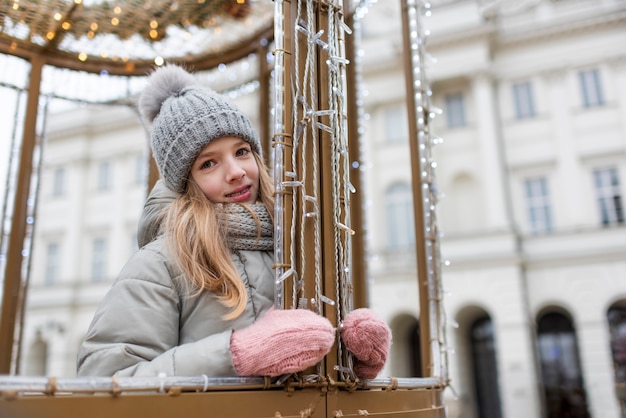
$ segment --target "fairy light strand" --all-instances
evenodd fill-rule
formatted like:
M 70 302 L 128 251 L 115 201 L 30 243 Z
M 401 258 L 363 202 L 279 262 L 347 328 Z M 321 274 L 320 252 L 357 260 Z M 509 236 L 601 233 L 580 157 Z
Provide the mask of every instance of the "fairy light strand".
M 426 336 L 429 340 L 432 364 L 429 365 L 433 372 L 433 376 L 440 378 L 445 383 L 448 379 L 448 349 L 445 330 L 446 318 L 443 301 L 439 239 L 436 212 L 436 205 L 438 201 L 435 169 L 437 165 L 433 157 L 432 148 L 439 140 L 431 136 L 431 120 L 439 113 L 439 109 L 435 109 L 430 103 L 431 92 L 425 70 L 425 59 L 428 55 L 425 49 L 425 45 L 428 34 L 424 27 L 422 17 L 431 16 L 430 2 L 418 0 L 407 0 L 407 10 L 410 39 L 410 55 L 413 71 L 411 75 L 413 80 L 413 91 L 409 93 L 414 95 L 415 107 L 415 114 L 418 136 L 417 140 L 421 156 L 419 160 L 421 185 L 423 193 L 424 232 L 427 273 L 428 306 L 422 308 L 428 309 L 430 335 Z
M 275 45 L 274 56 L 274 157 L 274 168 L 273 173 L 275 181 L 274 224 L 274 256 L 276 265 L 275 274 L 276 279 L 274 305 L 279 310 L 284 306 L 284 283 L 278 280 L 285 274 L 285 266 L 283 246 L 284 223 L 283 219 L 284 205 L 284 197 L 285 188 L 279 180 L 283 178 L 284 166 L 285 131 L 284 112 L 285 79 L 284 56 L 285 51 L 283 38 L 284 30 L 284 5 L 282 0 L 275 0 L 274 17 Z
M 284 41 L 277 30 L 291 31 L 294 42 L 290 57 L 290 74 L 281 73 L 282 82 L 290 81 L 292 109 L 276 109 L 276 116 L 283 112 L 282 118 L 290 118 L 293 130 L 279 139 L 289 143 L 290 147 L 275 143 L 275 158 L 274 169 L 277 195 L 275 218 L 279 232 L 276 237 L 277 255 L 276 261 L 277 295 L 285 295 L 281 286 L 286 275 L 293 278 L 292 301 L 283 301 L 282 306 L 308 307 L 322 315 L 324 305 L 336 306 L 338 325 L 352 308 L 352 282 L 350 265 L 351 238 L 354 233 L 350 225 L 349 196 L 355 190 L 349 179 L 349 164 L 347 144 L 346 65 L 344 36 L 351 31 L 343 21 L 343 9 L 340 1 L 299 0 L 293 9 L 295 15 L 293 28 L 276 27 L 277 52 L 282 51 Z M 319 175 L 321 164 L 319 146 L 329 150 L 330 176 L 330 188 L 324 196 L 332 201 L 327 207 L 331 209 L 330 219 L 334 225 L 330 237 L 335 248 L 329 261 L 336 266 L 335 295 L 336 301 L 324 294 L 322 275 L 322 258 L 323 250 L 320 205 L 321 184 Z M 285 13 L 284 4 L 279 1 L 276 18 L 282 26 Z M 352 376 L 350 359 L 346 367 L 340 359 L 339 370 Z M 283 247 L 288 229 L 290 236 L 288 261 Z M 291 154 L 291 171 L 287 172 L 284 163 L 288 150 Z M 275 125 L 277 132 L 282 132 L 286 123 L 277 118 Z M 285 206 L 284 194 L 292 196 L 291 209 Z M 314 289 L 304 289 L 305 283 L 313 283 L 310 279 L 314 280 Z M 277 57 L 276 69 L 284 70 L 278 59 L 282 52 Z M 304 296 L 306 291 L 313 295 L 308 301 Z M 291 225 L 284 225 L 284 219 L 290 219 Z M 306 279 L 305 274 L 314 274 L 314 278 Z M 319 88 L 325 89 L 324 95 L 320 95 Z M 341 345 L 338 357 L 343 358 Z M 284 212 L 289 210 L 290 214 L 286 217 Z

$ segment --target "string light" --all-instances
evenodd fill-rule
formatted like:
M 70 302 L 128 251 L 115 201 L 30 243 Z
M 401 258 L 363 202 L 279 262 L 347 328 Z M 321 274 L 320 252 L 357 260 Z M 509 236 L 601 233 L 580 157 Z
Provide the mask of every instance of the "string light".
M 170 59 L 185 59 L 190 56 L 209 56 L 235 47 L 244 39 L 252 39 L 264 31 L 272 18 L 271 2 L 252 2 L 241 0 L 232 7 L 222 7 L 222 2 L 126 2 L 110 5 L 100 2 L 73 1 L 76 6 L 61 12 L 55 2 L 22 2 L 14 0 L 4 18 L 0 30 L 3 36 L 15 41 L 6 42 L 29 51 L 31 45 L 42 46 L 48 45 L 77 58 L 81 52 L 103 61 L 103 50 L 115 50 L 121 56 L 127 56 L 130 61 L 151 61 L 160 56 Z M 49 43 L 59 35 L 38 17 L 43 15 L 52 17 L 67 34 L 60 43 L 53 44 Z M 213 30 L 209 32 L 202 29 L 207 20 Z M 106 54 L 111 63 L 117 63 L 110 54 Z
M 412 78 L 413 93 L 418 134 L 418 146 L 421 155 L 419 161 L 422 185 L 422 206 L 423 210 L 426 265 L 429 286 L 425 290 L 428 294 L 428 313 L 430 321 L 429 332 L 431 362 L 430 366 L 434 376 L 441 378 L 444 382 L 448 380 L 447 354 L 454 352 L 447 346 L 445 329 L 447 320 L 442 299 L 444 294 L 441 281 L 441 267 L 438 228 L 436 214 L 436 205 L 438 198 L 435 170 L 438 166 L 432 155 L 432 146 L 441 143 L 440 137 L 431 137 L 430 123 L 442 110 L 430 105 L 430 98 L 432 94 L 424 69 L 426 59 L 433 60 L 425 51 L 425 43 L 430 32 L 425 29 L 421 18 L 431 16 L 431 3 L 418 0 L 406 0 L 406 16 L 409 33 L 411 66 L 414 70 L 411 74 Z M 442 264 L 449 265 L 447 260 Z
M 274 179 L 281 179 L 284 173 L 284 161 L 286 133 L 284 117 L 285 74 L 284 57 L 285 52 L 283 39 L 284 29 L 284 7 L 283 0 L 274 0 L 274 32 L 279 35 L 275 37 L 274 64 L 274 139 Z M 284 222 L 283 218 L 284 206 L 284 194 L 285 190 L 280 181 L 275 182 L 274 240 L 275 244 L 274 255 L 276 265 L 275 272 L 277 279 L 283 276 L 285 272 L 285 255 L 283 250 L 284 232 Z M 284 306 L 284 285 L 280 281 L 275 288 L 275 307 L 279 309 Z
M 283 62 L 284 49 L 283 36 L 276 36 L 274 77 L 275 105 L 274 163 L 275 191 L 275 239 L 276 277 L 282 278 L 286 271 L 298 269 L 301 279 L 305 271 L 314 277 L 314 298 L 304 300 L 306 282 L 302 279 L 293 281 L 291 301 L 286 301 L 283 280 L 277 285 L 275 301 L 278 307 L 310 305 L 315 312 L 322 313 L 322 304 L 336 305 L 337 323 L 341 322 L 344 315 L 352 310 L 352 270 L 347 266 L 351 263 L 352 237 L 356 232 L 350 227 L 350 195 L 357 191 L 349 179 L 350 166 L 354 163 L 349 160 L 347 139 L 346 66 L 350 64 L 345 55 L 345 34 L 353 33 L 343 20 L 342 3 L 336 0 L 329 1 L 323 11 L 317 10 L 315 0 L 302 0 L 297 3 L 292 31 L 296 41 L 290 54 L 291 60 L 290 89 L 293 114 L 286 115 L 283 101 L 287 92 Z M 328 263 L 336 265 L 335 294 L 340 302 L 328 298 L 322 290 L 322 247 L 321 216 L 318 204 L 320 192 L 328 199 L 328 209 L 334 228 L 326 229 L 325 239 L 335 243 Z M 318 177 L 321 165 L 318 147 L 322 147 L 331 168 L 328 184 L 322 186 Z M 283 3 L 279 0 L 275 4 L 275 33 L 285 35 Z M 340 369 L 351 373 L 351 358 L 342 356 L 340 347 Z M 293 120 L 293 132 L 285 132 L 284 120 Z M 316 17 L 316 13 L 324 13 L 323 28 Z M 284 195 L 291 196 L 291 208 L 286 207 Z M 285 213 L 289 211 L 290 225 L 284 225 Z M 285 170 L 286 160 L 289 156 L 291 170 Z M 289 246 L 287 259 L 286 241 Z

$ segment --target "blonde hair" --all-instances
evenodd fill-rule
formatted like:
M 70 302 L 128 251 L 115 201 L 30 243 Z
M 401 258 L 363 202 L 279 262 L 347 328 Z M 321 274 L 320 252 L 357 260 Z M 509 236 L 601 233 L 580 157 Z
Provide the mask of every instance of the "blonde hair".
M 232 261 L 231 252 L 226 243 L 225 231 L 218 222 L 215 204 L 208 199 L 197 184 L 192 180 L 188 180 L 186 191 L 170 205 L 165 216 L 165 231 L 166 241 L 174 260 L 183 271 L 193 291 L 190 296 L 196 296 L 204 290 L 213 292 L 218 295 L 220 302 L 231 311 L 225 315 L 223 319 L 235 319 L 245 310 L 248 298 L 247 290 Z M 262 159 L 257 154 L 253 153 L 259 169 L 259 201 L 265 205 L 272 220 L 274 204 L 273 199 L 273 183 Z M 251 212 L 256 220 L 260 236 L 260 225 L 257 217 Z

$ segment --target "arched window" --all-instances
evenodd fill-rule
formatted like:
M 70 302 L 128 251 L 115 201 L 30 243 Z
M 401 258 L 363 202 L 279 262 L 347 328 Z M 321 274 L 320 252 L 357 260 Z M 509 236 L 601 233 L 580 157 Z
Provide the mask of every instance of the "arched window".
M 502 418 L 500 395 L 499 395 L 498 372 L 496 356 L 496 347 L 492 322 L 490 317 L 485 316 L 476 320 L 471 326 L 470 331 L 470 335 L 473 369 L 475 394 L 477 405 L 478 418 Z
M 538 343 L 545 397 L 547 418 L 590 418 L 583 383 L 575 330 L 570 319 L 561 313 L 555 312 L 550 312 L 541 316 L 538 320 Z
M 613 361 L 615 376 L 615 384 L 626 385 L 626 307 L 620 306 L 613 306 L 608 311 L 607 317 L 608 319 L 610 335 L 610 343 Z M 622 398 L 620 400 L 622 411 L 622 416 L 626 416 L 626 399 Z

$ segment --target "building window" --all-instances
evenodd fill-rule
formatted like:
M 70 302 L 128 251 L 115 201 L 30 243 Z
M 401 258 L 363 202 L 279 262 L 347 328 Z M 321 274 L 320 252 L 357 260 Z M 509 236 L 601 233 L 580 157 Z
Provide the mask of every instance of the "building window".
M 602 225 L 612 225 L 620 223 L 624 223 L 624 210 L 619 178 L 617 168 L 608 168 L 606 169 L 599 169 L 594 171 L 593 175 L 601 221 Z
M 404 108 L 400 106 L 385 109 L 384 115 L 385 119 L 385 138 L 387 142 L 394 143 L 402 143 L 407 141 L 408 137 L 408 130 L 406 112 Z
M 587 405 L 580 364 L 576 333 L 570 319 L 561 313 L 551 312 L 540 317 L 537 325 L 539 354 L 545 394 L 547 417 L 559 417 L 590 418 Z
M 60 196 L 64 195 L 65 191 L 65 167 L 59 167 L 54 170 L 53 177 L 53 188 L 52 192 L 53 196 Z
M 141 185 L 146 184 L 148 175 L 147 170 L 148 172 L 148 167 L 146 155 L 141 154 L 136 157 L 135 164 L 135 185 Z
M 477 320 L 471 325 L 470 334 L 473 367 L 474 373 L 474 385 L 478 411 L 478 416 L 485 418 L 502 418 L 501 406 L 501 402 L 499 393 L 498 372 L 495 341 L 491 317 L 485 316 Z
M 525 188 L 527 212 L 531 233 L 543 233 L 552 231 L 553 227 L 552 223 L 548 184 L 547 179 L 543 177 L 539 178 L 525 180 Z
M 464 97 L 462 93 L 457 93 L 453 94 L 449 94 L 445 96 L 445 106 L 446 124 L 448 128 L 462 127 L 466 125 L 466 122 L 464 106 Z
M 133 233 L 131 237 L 130 247 L 131 249 L 131 255 L 139 249 L 138 244 L 138 237 L 137 233 Z
M 93 241 L 92 266 L 92 281 L 101 281 L 105 279 L 106 275 L 106 265 L 108 249 L 107 241 L 102 238 L 98 238 Z
M 97 190 L 101 191 L 105 191 L 110 189 L 111 185 L 111 166 L 110 162 L 106 161 L 99 164 L 98 169 L 97 186 Z
M 394 250 L 403 249 L 409 249 L 415 247 L 415 237 L 413 211 L 412 192 L 408 184 L 404 183 L 398 183 L 393 185 L 387 190 L 385 198 L 388 241 L 389 248 Z
M 529 118 L 535 116 L 534 101 L 533 102 L 532 86 L 530 82 L 525 82 L 513 85 L 513 92 L 515 103 L 516 116 L 518 120 L 519 119 Z
M 583 71 L 579 72 L 579 79 L 583 103 L 583 107 L 589 107 L 600 106 L 604 104 L 604 99 L 603 97 L 599 71 L 596 68 L 591 70 Z
M 27 360 L 25 363 L 24 375 L 31 376 L 45 376 L 48 371 L 48 355 L 49 351 L 47 342 L 43 338 L 39 329 L 38 328 L 34 341 L 30 346 L 27 355 Z
M 46 260 L 44 278 L 44 283 L 47 285 L 52 285 L 58 282 L 59 277 L 60 263 L 60 245 L 55 242 L 48 244 L 46 250 Z

